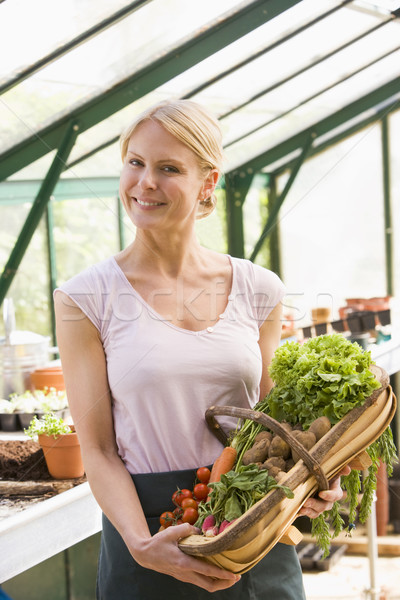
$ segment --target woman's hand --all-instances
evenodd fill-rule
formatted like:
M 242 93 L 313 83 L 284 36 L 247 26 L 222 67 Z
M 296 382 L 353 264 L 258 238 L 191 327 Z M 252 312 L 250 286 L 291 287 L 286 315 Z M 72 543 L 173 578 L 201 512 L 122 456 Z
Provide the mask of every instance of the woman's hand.
M 190 535 L 199 533 L 198 529 L 186 522 L 180 525 L 172 526 L 141 542 L 140 549 L 133 553 L 136 561 L 142 566 L 171 576 L 181 581 L 194 584 L 210 592 L 221 590 L 231 587 L 239 580 L 240 576 L 185 554 L 178 546 L 179 540 Z
M 307 516 L 314 519 L 324 512 L 330 510 L 335 502 L 342 499 L 345 495 L 340 485 L 340 476 L 349 474 L 351 470 L 350 466 L 345 466 L 339 473 L 330 483 L 329 490 L 322 491 L 318 494 L 319 498 L 308 498 L 297 515 L 302 516 Z

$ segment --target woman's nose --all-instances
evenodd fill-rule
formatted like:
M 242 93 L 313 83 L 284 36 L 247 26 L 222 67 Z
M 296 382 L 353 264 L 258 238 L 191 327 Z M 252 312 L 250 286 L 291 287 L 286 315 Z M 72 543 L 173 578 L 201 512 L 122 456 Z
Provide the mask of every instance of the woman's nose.
M 155 175 L 153 171 L 149 168 L 144 168 L 142 169 L 139 183 L 143 190 L 144 189 L 150 189 L 148 188 L 154 189 L 157 187 Z

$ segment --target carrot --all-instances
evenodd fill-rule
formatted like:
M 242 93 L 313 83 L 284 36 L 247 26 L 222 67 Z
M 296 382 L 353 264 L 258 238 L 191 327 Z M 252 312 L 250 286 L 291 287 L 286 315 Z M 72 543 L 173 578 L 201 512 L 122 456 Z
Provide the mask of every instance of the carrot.
M 232 469 L 234 465 L 236 460 L 237 452 L 232 446 L 228 446 L 223 449 L 221 454 L 215 461 L 212 467 L 210 476 L 209 483 L 216 482 L 220 481 L 221 475 L 226 473 Z

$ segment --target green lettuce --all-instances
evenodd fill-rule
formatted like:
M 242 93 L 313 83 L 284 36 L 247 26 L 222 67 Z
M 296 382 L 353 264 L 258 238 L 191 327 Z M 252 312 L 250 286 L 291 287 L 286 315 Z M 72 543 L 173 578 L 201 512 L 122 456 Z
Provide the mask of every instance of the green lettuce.
M 369 369 L 371 362 L 370 352 L 364 350 L 356 343 L 352 343 L 339 333 L 312 338 L 303 344 L 295 342 L 286 342 L 277 349 L 270 365 L 269 373 L 275 384 L 267 399 L 270 415 L 280 421 L 286 420 L 294 424 L 300 422 L 305 429 L 319 416 L 327 416 L 333 424 L 337 423 L 353 408 L 364 403 L 366 398 L 381 385 Z

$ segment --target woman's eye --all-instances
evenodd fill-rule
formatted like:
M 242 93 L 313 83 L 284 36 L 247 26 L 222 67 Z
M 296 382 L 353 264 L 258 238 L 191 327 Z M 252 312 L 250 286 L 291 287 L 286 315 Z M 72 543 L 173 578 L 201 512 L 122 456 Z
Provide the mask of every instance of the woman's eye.
M 142 164 L 139 160 L 135 159 L 131 159 L 129 162 L 130 165 L 135 166 L 141 166 Z
M 167 172 L 168 173 L 177 173 L 179 172 L 177 168 L 173 166 L 167 165 L 163 167 L 163 170 Z

